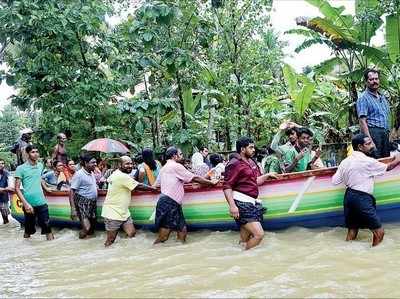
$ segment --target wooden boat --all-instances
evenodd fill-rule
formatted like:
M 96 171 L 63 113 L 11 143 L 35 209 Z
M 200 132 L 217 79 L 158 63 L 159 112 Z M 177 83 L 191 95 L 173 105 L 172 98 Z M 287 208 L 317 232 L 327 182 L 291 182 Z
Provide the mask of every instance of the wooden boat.
M 267 230 L 274 230 L 283 229 L 293 226 L 298 226 L 312 228 L 330 226 L 340 226 L 344 225 L 343 210 L 343 204 L 344 186 L 335 186 L 331 184 L 331 178 L 337 168 L 325 169 L 280 175 L 279 179 L 268 181 L 261 186 L 259 198 L 263 200 L 263 204 L 268 210 L 264 216 L 263 226 Z M 185 189 L 185 197 L 183 209 L 188 225 L 189 230 L 207 229 L 214 230 L 220 230 L 237 229 L 236 224 L 230 216 L 221 185 L 214 187 L 201 187 L 197 185 L 187 185 Z M 383 222 L 400 221 L 400 166 L 393 170 L 376 179 L 374 193 L 377 200 L 378 213 Z M 147 229 L 154 229 L 154 213 L 159 194 L 150 192 L 133 192 L 130 211 L 135 224 L 140 227 Z M 70 219 L 70 210 L 68 196 L 68 192 L 57 191 L 45 194 L 48 201 L 51 222 L 53 226 L 64 227 L 71 227 L 80 225 Z M 23 223 L 23 214 L 19 198 L 14 194 L 12 198 L 12 217 Z M 101 215 L 101 209 L 107 191 L 100 190 L 99 195 L 97 215 Z M 102 224 L 102 220 L 99 216 L 99 223 Z

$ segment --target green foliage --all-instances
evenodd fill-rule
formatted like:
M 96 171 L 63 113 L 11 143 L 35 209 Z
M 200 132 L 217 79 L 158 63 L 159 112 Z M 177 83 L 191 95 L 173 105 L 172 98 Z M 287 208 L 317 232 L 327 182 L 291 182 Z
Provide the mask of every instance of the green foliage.
M 20 112 L 14 107 L 10 105 L 6 105 L 0 113 L 0 150 L 5 152 L 9 151 L 10 147 L 14 144 L 19 136 L 19 130 L 23 128 L 23 118 Z
M 269 13 L 273 5 L 271 0 L 243 0 L 239 1 L 145 0 L 125 18 L 112 26 L 107 19 L 118 13 L 116 2 L 124 8 L 130 5 L 130 1 L 94 0 L 75 1 L 61 0 L 16 0 L 0 2 L 0 42 L 4 47 L 4 60 L 10 68 L 0 75 L 2 80 L 18 89 L 18 94 L 12 98 L 13 105 L 24 111 L 24 119 L 32 119 L 29 124 L 24 124 L 17 113 L 14 119 L 7 109 L 2 117 L 9 120 L 0 123 L 5 146 L 16 139 L 17 130 L 23 125 L 31 126 L 37 130 L 35 137 L 45 155 L 49 154 L 59 131 L 69 132 L 72 136 L 67 145 L 71 156 L 76 156 L 83 145 L 93 138 L 108 137 L 125 141 L 135 152 L 148 145 L 160 151 L 168 145 L 177 144 L 187 152 L 201 144 L 207 144 L 214 150 L 230 150 L 236 138 L 244 134 L 252 136 L 262 144 L 268 143 L 277 123 L 290 118 L 312 127 L 329 141 L 338 141 L 348 133 L 347 127 L 352 124 L 352 111 L 356 88 L 362 86 L 361 75 L 363 69 L 371 63 L 384 70 L 382 81 L 391 93 L 399 95 L 398 36 L 392 16 L 397 16 L 397 6 L 390 1 L 356 0 L 356 16 L 345 15 L 343 7 L 335 7 L 325 0 L 307 0 L 321 11 L 322 17 L 297 21 L 303 27 L 289 30 L 288 34 L 303 34 L 306 39 L 295 51 L 301 51 L 315 44 L 323 44 L 331 49 L 335 57 L 307 70 L 307 75 L 295 72 L 290 66 L 283 64 L 283 44 L 270 26 Z M 382 23 L 381 16 L 387 12 L 387 48 L 378 49 L 370 45 L 370 40 Z
M 105 15 L 112 12 L 106 2 L 93 0 L 81 2 L 61 1 L 21 1 L 7 1 L 0 13 L 0 17 L 4 35 L 8 37 L 11 45 L 6 51 L 5 60 L 10 67 L 7 77 L 7 82 L 19 89 L 18 95 L 12 97 L 13 104 L 23 109 L 32 107 L 43 111 L 40 120 L 40 127 L 44 136 L 53 136 L 59 131 L 71 130 L 76 146 L 71 149 L 75 155 L 88 139 L 107 133 L 96 128 L 111 124 L 109 119 L 116 119 L 116 109 L 111 103 L 115 95 L 131 86 L 132 79 L 119 72 L 121 59 L 111 37 L 111 32 L 105 20 Z M 48 150 L 52 145 L 44 144 Z M 128 62 L 123 68 L 129 68 Z
M 393 63 L 400 62 L 400 14 L 394 14 L 386 17 L 386 40 L 389 56 Z
M 296 120 L 302 123 L 306 111 L 311 101 L 312 96 L 316 86 L 316 84 L 312 82 L 305 76 L 296 74 L 294 70 L 288 65 L 285 65 L 283 68 L 284 77 L 289 89 L 289 93 L 293 101 L 293 106 Z

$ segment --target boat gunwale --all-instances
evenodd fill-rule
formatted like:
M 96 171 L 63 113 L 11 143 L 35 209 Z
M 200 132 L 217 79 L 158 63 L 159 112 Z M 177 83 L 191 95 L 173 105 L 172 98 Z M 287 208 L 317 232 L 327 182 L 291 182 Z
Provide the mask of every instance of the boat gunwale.
M 278 179 L 268 179 L 259 187 L 281 182 L 294 181 L 314 176 L 318 177 L 331 176 L 336 172 L 337 166 L 333 167 L 328 167 L 320 169 L 310 170 L 299 172 L 292 173 L 278 174 Z M 186 192 L 190 193 L 201 192 L 214 191 L 221 190 L 223 185 L 222 181 L 215 186 L 203 186 L 197 183 L 193 183 L 185 184 L 184 188 Z M 69 196 L 69 190 L 65 190 L 63 191 L 44 191 L 45 197 Z M 132 191 L 132 196 L 149 195 L 156 194 L 160 194 L 160 188 L 158 188 L 157 191 L 152 191 L 136 190 Z M 98 189 L 98 193 L 99 197 L 106 196 L 107 190 Z M 389 157 L 378 160 L 384 163 L 388 163 L 390 162 L 395 158 Z

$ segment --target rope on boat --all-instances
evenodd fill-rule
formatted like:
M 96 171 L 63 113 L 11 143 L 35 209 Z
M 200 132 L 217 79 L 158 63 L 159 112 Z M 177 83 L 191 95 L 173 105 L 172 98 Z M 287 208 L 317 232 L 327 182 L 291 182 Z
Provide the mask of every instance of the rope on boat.
M 315 179 L 317 177 L 313 176 L 311 177 L 309 177 L 296 197 L 291 206 L 288 212 L 288 213 L 292 213 L 295 212 L 299 204 L 305 193 L 311 185 L 311 184 Z

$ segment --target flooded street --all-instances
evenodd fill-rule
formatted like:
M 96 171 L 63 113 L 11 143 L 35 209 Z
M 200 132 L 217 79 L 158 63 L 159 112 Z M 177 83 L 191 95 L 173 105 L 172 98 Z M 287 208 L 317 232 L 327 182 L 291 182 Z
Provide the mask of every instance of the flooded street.
M 214 232 L 208 231 L 191 233 L 185 245 L 177 244 L 173 238 L 165 244 L 153 247 L 154 233 L 139 231 L 135 239 L 118 238 L 112 248 L 104 249 L 105 232 L 97 232 L 96 237 L 85 241 L 78 240 L 76 230 L 66 229 L 55 231 L 56 241 L 44 242 L 44 237 L 37 234 L 30 240 L 23 240 L 19 224 L 14 222 L 5 226 L 0 224 L 0 260 L 2 267 L 0 293 L 2 298 L 15 297 L 94 297 L 99 298 L 120 297 L 188 297 L 192 298 L 207 297 L 215 298 L 298 297 L 400 297 L 400 290 L 397 284 L 400 279 L 400 225 L 387 225 L 384 243 L 376 248 L 370 248 L 371 234 L 367 231 L 362 231 L 357 242 L 348 243 L 344 242 L 345 228 L 329 228 L 314 230 L 295 228 L 284 231 L 266 233 L 266 237 L 261 246 L 254 250 L 245 252 L 238 246 L 238 232 Z

